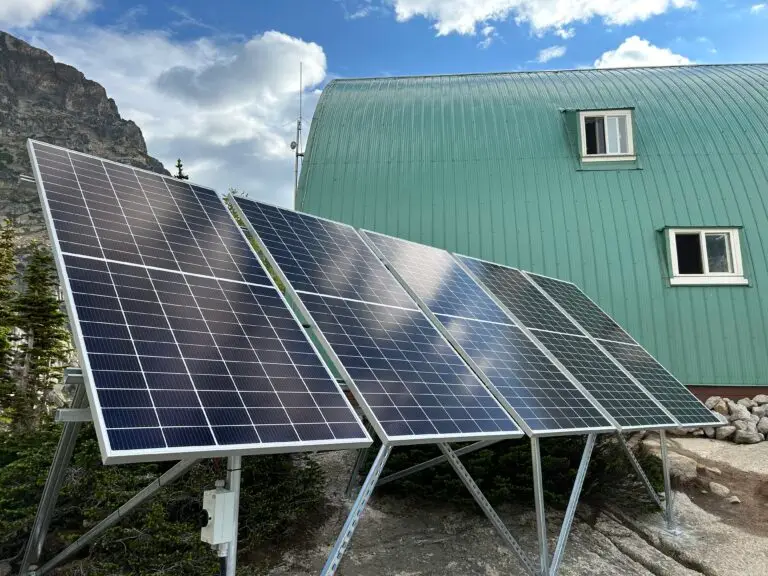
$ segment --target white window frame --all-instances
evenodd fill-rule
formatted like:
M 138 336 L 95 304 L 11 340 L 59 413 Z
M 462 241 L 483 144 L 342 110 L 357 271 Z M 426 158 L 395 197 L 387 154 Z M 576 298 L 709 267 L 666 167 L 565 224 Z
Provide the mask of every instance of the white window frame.
M 736 228 L 667 228 L 666 233 L 672 271 L 670 279 L 670 285 L 748 285 L 748 280 L 744 278 L 740 244 L 740 230 Z M 676 234 L 699 234 L 700 247 L 704 274 L 679 274 L 676 240 Z M 732 272 L 710 272 L 705 238 L 705 234 L 725 234 L 729 238 Z
M 581 162 L 629 161 L 636 160 L 634 145 L 632 118 L 632 110 L 628 109 L 619 109 L 617 110 L 602 110 L 580 111 L 579 117 L 581 140 Z M 607 126 L 607 116 L 624 116 L 627 130 L 627 153 L 623 153 L 587 154 L 587 148 L 585 118 L 600 117 L 602 116 L 604 120 L 604 126 Z

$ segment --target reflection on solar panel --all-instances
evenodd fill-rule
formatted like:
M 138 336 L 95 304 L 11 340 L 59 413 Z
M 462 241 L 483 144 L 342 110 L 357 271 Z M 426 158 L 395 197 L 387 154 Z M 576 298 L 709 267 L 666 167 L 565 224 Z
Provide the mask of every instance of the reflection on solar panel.
M 623 428 L 641 428 L 657 426 L 672 426 L 676 423 L 629 378 L 596 346 L 587 337 L 561 334 L 536 330 L 535 335 L 549 350 L 580 382 Z
M 235 198 L 237 203 L 288 279 L 295 290 L 325 294 L 340 297 L 400 306 L 410 306 L 413 302 L 398 283 L 371 253 L 368 248 L 352 227 L 241 198 Z
M 390 265 L 395 268 L 433 313 L 506 323 L 510 322 L 506 315 L 486 293 L 459 266 L 448 252 L 428 246 L 370 232 L 364 232 L 382 253 Z
M 594 338 L 621 342 L 634 343 L 633 339 L 611 318 L 596 306 L 578 287 L 571 283 L 531 273 L 527 274 L 541 287 Z
M 509 267 L 464 256 L 457 256 L 472 272 L 513 314 L 525 327 L 572 334 L 581 334 L 580 330 L 528 281 L 520 271 Z
M 719 425 L 721 421 L 692 394 L 670 373 L 640 346 L 609 342 L 601 342 L 611 355 L 615 358 L 676 418 L 685 426 L 702 425 Z
M 325 447 L 363 446 L 371 443 L 362 425 L 214 192 L 30 140 L 30 150 L 65 289 L 71 299 L 69 308 L 106 462 L 172 458 L 191 453 L 201 456 L 228 453 L 284 452 Z
M 350 386 L 384 440 L 394 442 L 467 440 L 490 437 L 518 437 L 523 434 L 508 415 L 380 261 L 351 227 L 238 198 L 237 204 L 294 289 L 301 288 L 297 293 L 334 355 L 348 375 Z
M 530 428 L 535 432 L 563 430 L 588 430 L 598 428 L 610 428 L 610 424 L 592 404 L 544 354 L 515 326 L 476 321 L 467 319 L 438 316 L 453 337 Z

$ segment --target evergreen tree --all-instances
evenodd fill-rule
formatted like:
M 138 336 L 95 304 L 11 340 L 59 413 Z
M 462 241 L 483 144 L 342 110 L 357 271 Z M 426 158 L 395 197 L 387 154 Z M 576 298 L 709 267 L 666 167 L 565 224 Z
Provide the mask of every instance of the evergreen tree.
M 58 295 L 57 277 L 50 251 L 35 242 L 31 247 L 29 256 L 22 277 L 22 288 L 14 303 L 16 323 L 19 331 L 18 359 L 16 363 L 16 390 L 11 407 L 12 426 L 17 429 L 33 429 L 48 416 L 48 401 L 53 388 L 61 379 L 63 364 L 69 360 L 71 351 L 66 315 L 62 312 Z
M 173 176 L 176 178 L 181 180 L 185 180 L 190 179 L 188 175 L 184 174 L 183 169 L 183 165 L 181 160 L 179 157 L 175 166 L 177 169 L 177 173 Z
M 15 325 L 14 316 L 16 273 L 16 233 L 15 228 L 11 220 L 6 220 L 0 231 L 0 410 L 7 409 L 9 400 L 13 397 L 14 389 L 12 376 L 13 354 L 13 334 Z

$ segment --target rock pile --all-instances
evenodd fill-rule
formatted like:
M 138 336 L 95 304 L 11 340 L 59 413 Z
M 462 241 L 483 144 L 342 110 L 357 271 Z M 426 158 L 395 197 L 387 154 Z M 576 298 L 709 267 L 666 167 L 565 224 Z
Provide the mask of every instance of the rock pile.
M 760 394 L 751 399 L 743 398 L 735 402 L 729 399 L 716 396 L 708 398 L 705 403 L 710 410 L 723 416 L 728 420 L 728 424 L 719 428 L 708 427 L 693 429 L 681 429 L 679 433 L 731 441 L 740 444 L 752 444 L 766 440 L 768 436 L 768 395 Z

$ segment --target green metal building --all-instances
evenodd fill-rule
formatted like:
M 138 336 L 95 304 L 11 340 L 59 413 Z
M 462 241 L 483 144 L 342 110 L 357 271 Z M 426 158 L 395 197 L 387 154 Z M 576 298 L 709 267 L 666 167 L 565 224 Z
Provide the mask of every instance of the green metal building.
M 757 393 L 754 387 L 768 387 L 768 65 L 701 66 L 335 80 L 325 88 L 313 118 L 296 200 L 296 209 L 366 228 L 576 282 L 680 379 L 702 395 L 716 392 L 711 387 L 727 387 L 731 397 Z

